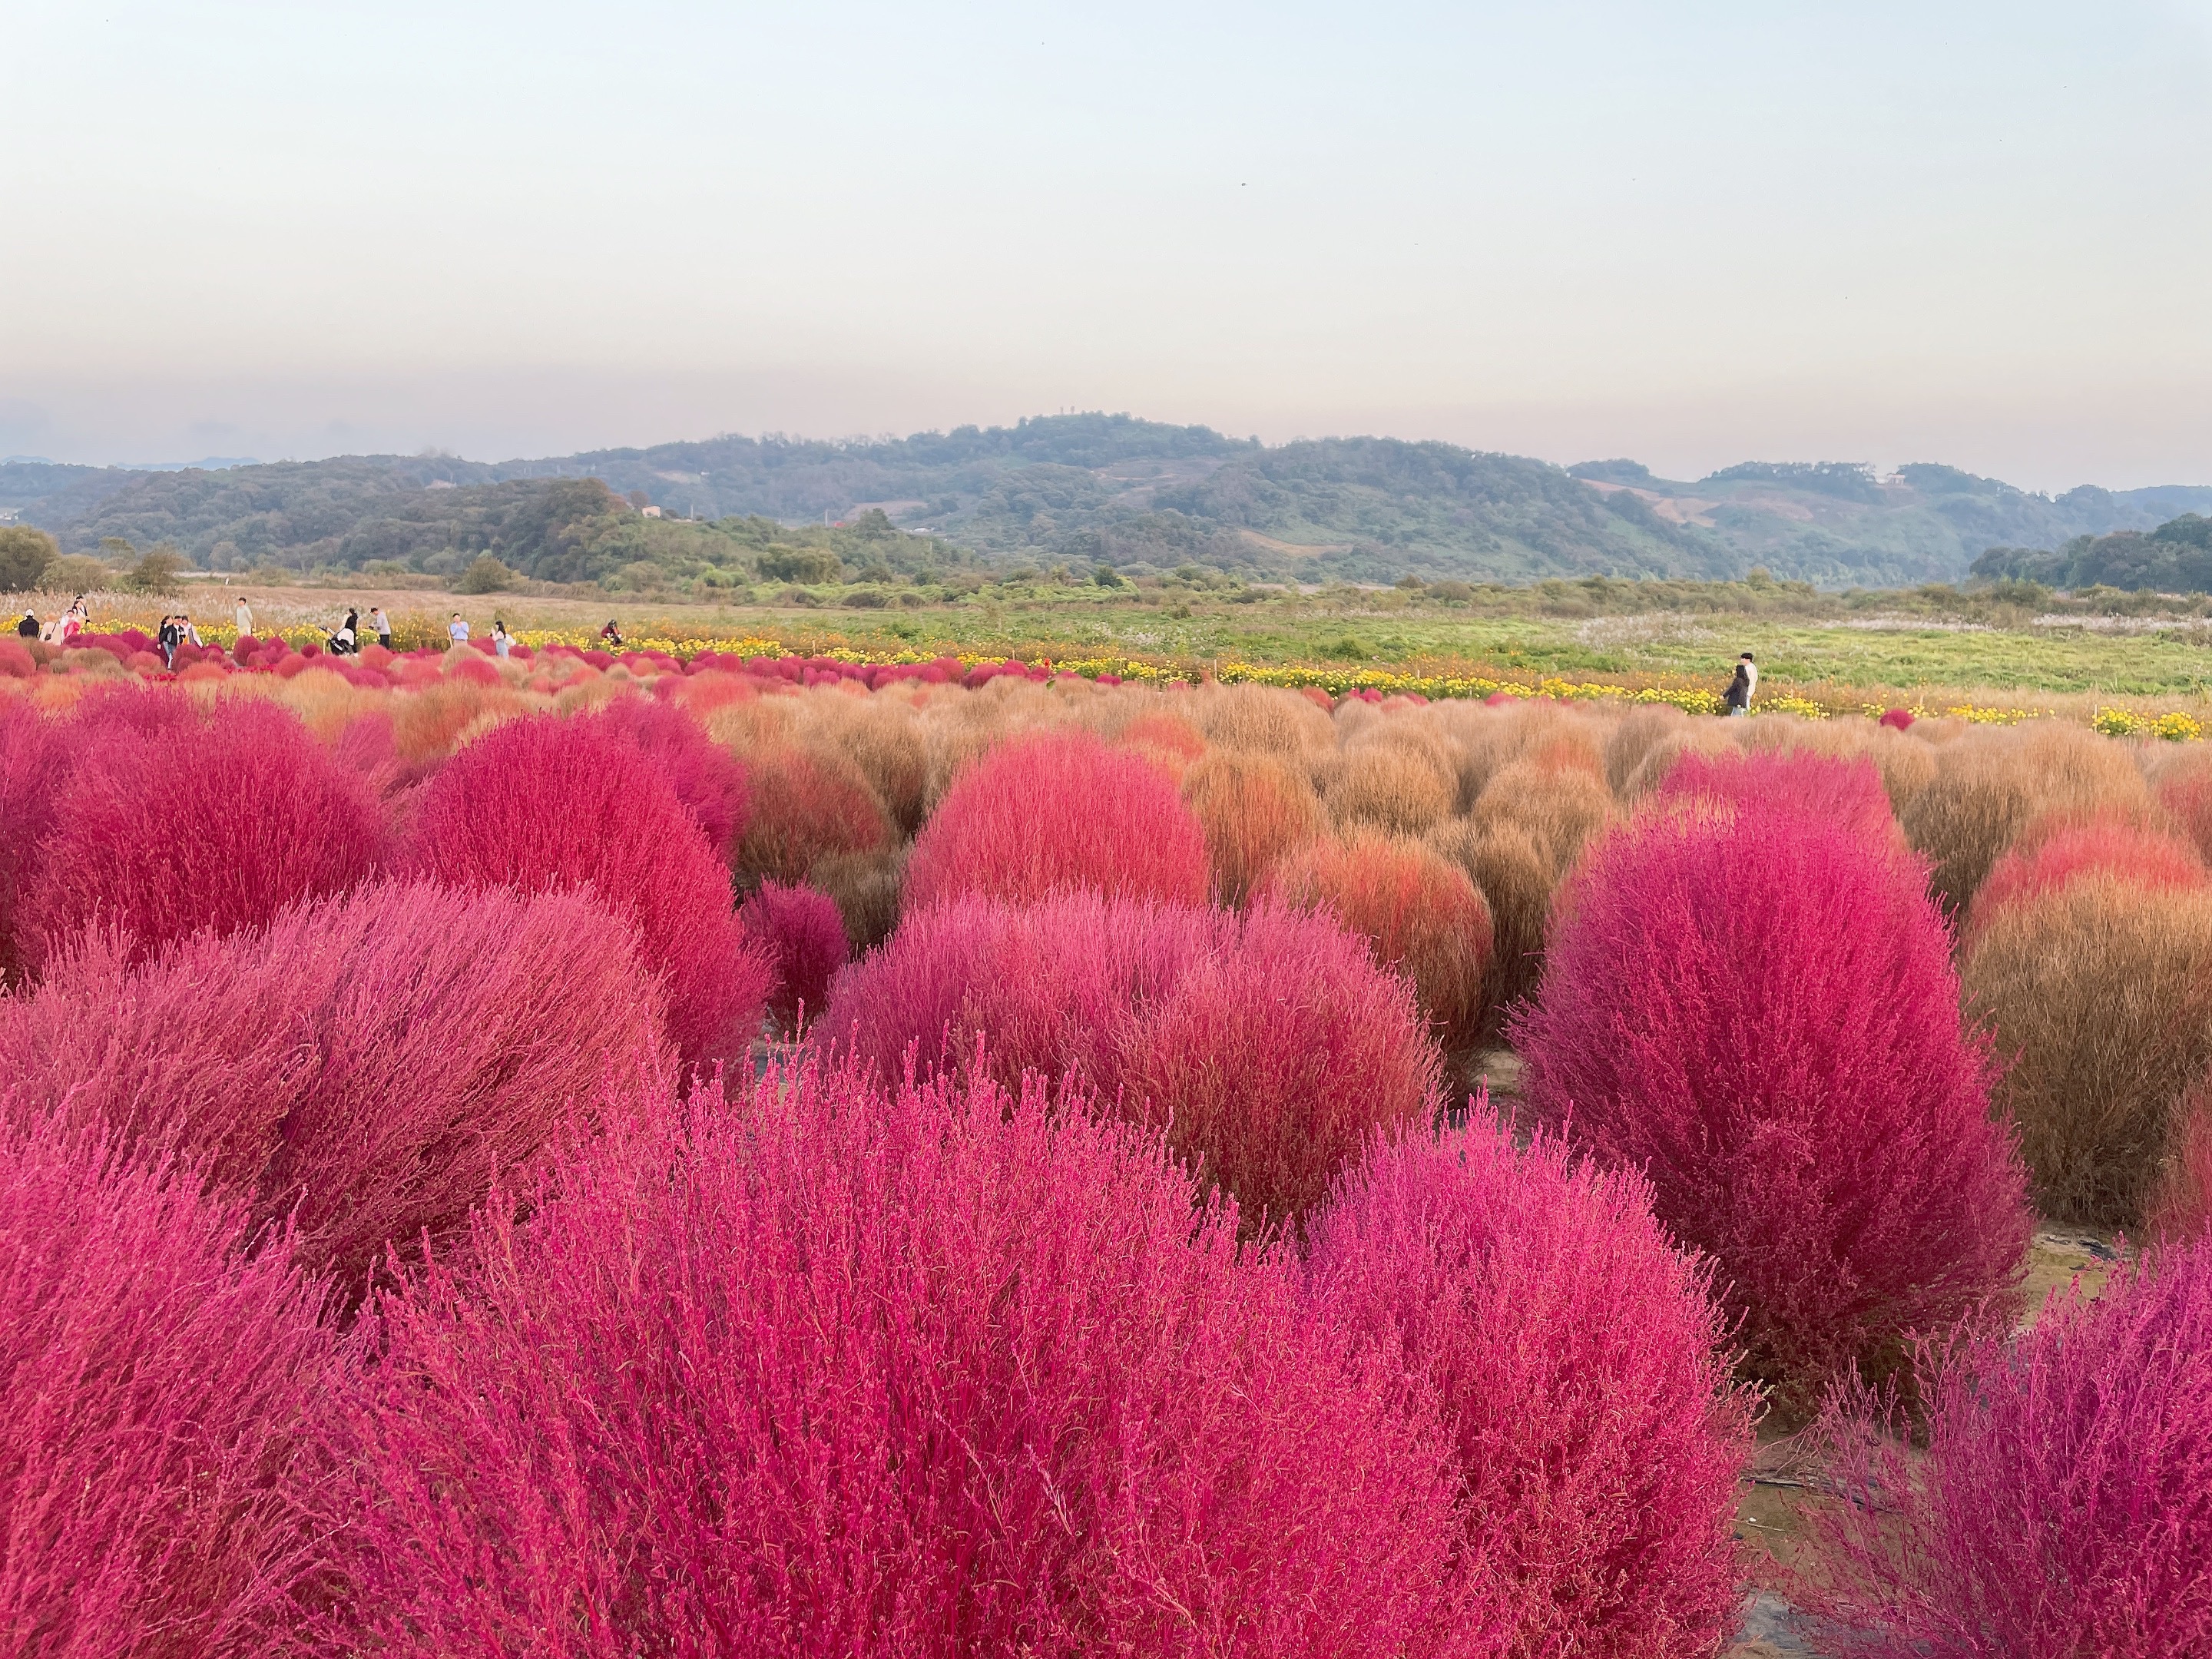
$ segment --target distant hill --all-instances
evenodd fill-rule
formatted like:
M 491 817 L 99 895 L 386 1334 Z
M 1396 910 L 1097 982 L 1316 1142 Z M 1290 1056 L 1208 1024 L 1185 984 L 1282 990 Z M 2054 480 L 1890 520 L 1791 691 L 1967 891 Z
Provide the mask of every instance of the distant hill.
M 1990 547 L 2057 548 L 2079 537 L 2149 531 L 2184 512 L 2212 512 L 2212 488 L 2071 491 L 2053 499 L 1940 465 L 1909 465 L 1888 478 L 1844 463 L 1745 464 L 1690 483 L 1660 478 L 1631 460 L 1569 467 L 1438 443 L 1354 436 L 1265 446 L 1206 429 L 1092 413 L 883 440 L 836 441 L 744 436 L 488 464 L 434 453 L 154 471 L 15 461 L 0 465 L 0 514 L 52 529 L 69 550 L 97 550 L 104 540 L 171 543 L 204 568 L 358 568 L 380 560 L 443 574 L 483 550 L 535 575 L 599 581 L 641 562 L 712 568 L 783 526 L 854 523 L 871 511 L 930 542 L 899 538 L 891 566 L 1064 562 L 1162 569 L 1192 564 L 1273 579 L 1389 581 L 1404 574 L 1512 580 L 1564 575 L 1730 577 L 1755 566 L 1835 587 L 1957 580 Z M 701 538 L 704 523 L 744 521 L 720 538 Z M 633 508 L 647 503 L 665 515 L 642 526 Z

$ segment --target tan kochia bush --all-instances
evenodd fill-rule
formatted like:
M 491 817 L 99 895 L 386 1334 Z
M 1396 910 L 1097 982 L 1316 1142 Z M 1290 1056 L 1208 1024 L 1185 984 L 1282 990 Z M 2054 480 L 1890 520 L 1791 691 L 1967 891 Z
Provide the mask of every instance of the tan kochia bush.
M 1456 811 L 1468 811 L 1500 771 L 1525 760 L 1540 760 L 1549 766 L 1577 768 L 1605 776 L 1604 752 L 1608 733 L 1604 718 L 1546 701 L 1531 701 L 1492 708 L 1480 704 L 1444 703 L 1429 711 L 1433 720 L 1453 738 L 1459 793 Z
M 1995 862 L 2033 820 L 2047 817 L 2077 822 L 2100 816 L 2148 824 L 2156 817 L 2147 786 L 2126 748 L 2082 727 L 2051 721 L 2004 731 L 1982 730 L 1956 738 L 1936 749 L 1936 775 L 1915 794 L 1899 815 L 1910 842 L 1932 862 L 1931 890 L 1954 914 L 1963 911 Z
M 1465 871 L 1484 898 L 1492 919 L 1493 950 L 1486 979 L 1482 1035 L 1495 1037 L 1507 1006 L 1532 994 L 1540 978 L 1551 904 L 1559 879 L 1551 859 L 1526 829 L 1507 823 L 1480 830 L 1466 819 L 1456 819 L 1434 834 L 1428 842 L 1435 851 Z
M 1431 728 L 1382 717 L 1382 721 L 1352 735 L 1338 763 L 1328 772 L 1324 793 L 1332 817 L 1340 828 L 1366 827 L 1391 834 L 1419 836 L 1452 814 L 1458 791 L 1456 765 L 1449 748 Z
M 905 856 L 904 849 L 831 854 L 816 860 L 810 873 L 811 883 L 835 902 L 854 951 L 872 948 L 887 938 L 897 925 L 903 886 Z
M 1468 817 L 1479 833 L 1510 825 L 1528 834 L 1542 853 L 1556 882 L 1577 861 L 1589 841 L 1613 822 L 1617 815 L 1613 799 L 1599 775 L 1577 765 L 1552 765 L 1540 760 L 1523 760 L 1498 772 Z
M 851 761 L 885 805 L 902 834 L 911 836 L 922 821 L 928 775 L 928 756 L 920 714 L 911 705 L 878 696 L 826 690 L 799 698 L 799 729 L 814 747 L 835 750 Z
M 1630 779 L 1637 775 L 1646 757 L 1656 747 L 1688 733 L 1692 723 L 1690 715 L 1665 704 L 1638 707 L 1623 715 L 1607 736 L 1602 750 L 1606 781 L 1616 794 L 1626 799 Z
M 1209 685 L 1189 696 L 1182 711 L 1212 746 L 1294 761 L 1333 750 L 1338 738 L 1328 713 L 1292 690 L 1249 685 Z
M 1324 824 L 1321 803 L 1302 770 L 1267 754 L 1224 749 L 1206 754 L 1189 768 L 1183 779 L 1182 796 L 1204 830 L 1217 896 L 1224 902 L 1243 905 L 1278 860 L 1319 836 Z
M 1990 915 L 1969 945 L 1962 984 L 1969 1011 L 1994 1028 L 1997 1056 L 2008 1067 L 1998 1098 L 2013 1114 L 2045 1212 L 2067 1222 L 2134 1227 L 2166 1156 L 2176 1105 L 2212 1064 L 2212 891 L 2148 890 L 2105 872 L 2082 874 L 2057 891 L 2005 905 Z
M 998 678 L 977 690 L 933 699 L 922 712 L 922 724 L 928 762 L 924 814 L 932 813 L 960 771 L 1003 741 L 1028 732 L 1075 724 L 1081 707 L 1072 696 L 1022 678 Z

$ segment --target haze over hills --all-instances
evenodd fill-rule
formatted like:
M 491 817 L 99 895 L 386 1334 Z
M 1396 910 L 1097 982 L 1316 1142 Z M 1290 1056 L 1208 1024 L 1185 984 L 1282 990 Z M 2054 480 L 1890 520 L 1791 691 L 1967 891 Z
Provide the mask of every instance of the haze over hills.
M 1445 444 L 1368 437 L 1311 439 L 1271 447 L 1198 428 L 1091 414 L 1026 419 L 1015 426 L 849 441 L 738 436 L 494 464 L 433 453 L 155 471 L 16 460 L 0 465 L 0 515 L 50 529 L 69 551 L 94 551 L 107 539 L 172 544 L 201 568 L 359 568 L 379 560 L 446 574 L 486 550 L 531 576 L 599 580 L 640 563 L 715 568 L 773 543 L 775 526 L 856 520 L 872 510 L 931 542 L 900 539 L 900 563 L 997 566 L 1042 562 L 1160 568 L 1192 563 L 1258 578 L 1389 581 L 1404 574 L 1510 581 L 1590 574 L 1729 577 L 1756 566 L 1832 587 L 1960 580 L 1989 548 L 2057 548 L 2075 538 L 2152 529 L 2185 513 L 2212 513 L 2212 486 L 2110 491 L 2086 486 L 2052 498 L 1938 465 L 1907 465 L 1889 477 L 1838 463 L 1743 464 L 1692 482 L 1662 479 L 1626 459 L 1559 465 Z M 747 520 L 715 536 L 674 520 Z

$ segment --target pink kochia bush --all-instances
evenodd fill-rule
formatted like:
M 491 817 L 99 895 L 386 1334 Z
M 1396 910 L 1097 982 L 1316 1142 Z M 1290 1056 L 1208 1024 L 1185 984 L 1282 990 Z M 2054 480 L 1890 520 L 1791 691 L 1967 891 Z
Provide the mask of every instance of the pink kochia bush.
M 693 812 L 685 807 L 653 757 L 628 736 L 587 721 L 541 717 L 511 720 L 464 747 L 422 789 L 414 813 L 414 868 L 447 884 L 475 889 L 510 886 L 531 892 L 591 888 L 601 904 L 634 928 L 641 959 L 665 985 L 670 1033 L 684 1064 L 699 1064 L 744 1054 L 757 1032 L 775 971 L 738 927 L 730 879 Z
M 195 1172 L 125 1158 L 100 1139 L 48 1121 L 23 1132 L 0 1126 L 0 1650 L 14 1655 L 198 1658 L 269 1651 L 289 1592 L 313 1559 L 313 1536 L 286 1494 L 301 1421 L 325 1390 L 333 1358 L 317 1290 L 287 1262 L 281 1237 L 256 1254 L 246 1248 L 243 1205 L 204 1195 Z
M 1899 842 L 1902 838 L 1879 771 L 1871 758 L 1846 761 L 1813 752 L 1710 754 L 1686 750 L 1668 771 L 1654 799 L 1665 804 L 1701 801 L 1723 807 L 1741 802 L 1779 806 L 1881 842 Z
M 1212 880 L 1203 830 L 1182 799 L 1175 781 L 1150 761 L 1079 732 L 1044 732 L 1016 738 L 988 752 L 959 775 L 916 839 L 907 874 L 906 904 L 911 910 L 971 892 L 1020 903 L 1067 888 L 1088 889 L 1109 895 L 1203 903 Z
M 1407 982 L 1376 964 L 1364 943 L 1329 916 L 1261 904 L 1245 915 L 1068 892 L 1024 908 L 968 898 L 912 915 L 885 945 L 841 975 L 820 1030 L 884 1078 L 896 1075 L 910 1047 L 922 1063 L 970 1070 L 979 1056 L 1010 1087 L 1027 1068 L 1050 1078 L 1080 1076 L 1131 1116 L 1165 1127 L 1171 1150 L 1236 1196 L 1248 1226 L 1292 1219 L 1312 1205 L 1371 1133 L 1435 1112 L 1438 1060 Z
M 680 705 L 633 694 L 615 699 L 586 719 L 604 732 L 625 737 L 655 763 L 659 771 L 706 835 L 717 857 L 726 861 L 733 852 L 749 818 L 750 796 L 744 769 L 733 756 L 709 738 L 702 726 Z
M 1991 1121 L 1987 1045 L 1963 1030 L 1947 936 L 1916 861 L 1838 823 L 1744 800 L 1731 811 L 1686 808 L 1644 819 L 1601 845 L 1565 892 L 1539 998 L 1514 1026 L 1534 1109 L 1613 1164 L 1647 1173 L 1659 1218 L 1683 1242 L 1710 1254 L 1753 1375 L 1777 1385 L 1785 1408 L 1809 1408 L 1828 1381 L 1856 1367 L 1878 1376 L 1899 1363 L 1905 1334 L 1940 1330 L 2010 1292 L 2028 1237 L 2024 1173 L 2008 1130 Z
M 1707 1268 L 1674 1250 L 1650 1211 L 1648 1186 L 1634 1173 L 1601 1174 L 1544 1134 L 1522 1152 L 1480 1106 L 1468 1129 L 1382 1141 L 1344 1176 L 1310 1224 L 1309 1292 L 1417 1396 L 1432 1395 L 1442 1413 L 1460 1486 L 1462 1571 L 1487 1584 L 1511 1610 L 1511 1655 L 1619 1654 L 1656 1659 L 1709 1656 L 1733 1632 L 1741 1597 L 1733 1528 L 1738 1475 L 1750 1455 L 1752 1399 L 1730 1382 Z
M 1863 1650 L 1889 1659 L 1931 1654 L 1991 1659 L 2187 1659 L 2212 1651 L 2212 1241 L 2121 1267 L 2093 1302 L 2070 1291 L 2054 1296 L 2032 1329 L 2014 1338 L 1990 1334 L 1937 1346 L 1923 1364 L 1925 1457 L 1911 1457 L 1889 1431 L 1901 1427 L 1882 1401 L 1862 1389 L 1843 1394 L 1826 1422 L 1832 1472 L 1847 1500 L 1815 1517 L 1832 1572 L 1823 1599 L 1850 1625 L 1870 1632 Z
M 641 1097 L 666 1066 L 655 983 L 640 970 L 628 930 L 581 895 L 465 894 L 428 885 L 374 884 L 346 899 L 322 901 L 285 913 L 262 931 L 186 939 L 132 969 L 110 945 L 59 957 L 36 995 L 0 1006 L 0 1118 L 22 1125 L 58 1115 L 151 1158 L 179 1153 L 266 1224 L 290 1220 L 300 1259 L 356 1288 L 386 1249 L 462 1224 L 496 1179 L 519 1176 L 561 1135 Z
M 803 1020 L 817 1016 L 827 1002 L 831 982 L 848 958 L 849 946 L 841 915 L 832 898 L 813 887 L 767 880 L 738 908 L 740 922 L 761 954 L 774 964 L 776 975 L 775 988 L 769 999 L 769 1008 L 783 1029 L 797 1031 Z
M 1453 1513 L 1437 1449 L 1380 1382 L 1350 1367 L 1332 1326 L 1306 1311 L 1280 1259 L 1238 1249 L 1233 1212 L 1204 1201 L 1147 1133 L 1092 1116 L 1083 1100 L 937 1083 L 884 1092 L 854 1070 L 772 1070 L 745 1096 L 725 1101 L 716 1084 L 564 1163 L 524 1226 L 487 1217 L 459 1267 L 438 1267 L 378 1309 L 375 1362 L 327 1421 L 325 1461 L 342 1483 L 327 1498 L 343 1540 L 327 1645 L 395 1655 L 696 1652 L 911 1656 L 1423 1653 L 1442 1650 L 1474 1614 L 1445 1576 Z
M 375 797 L 363 781 L 343 771 L 289 710 L 263 701 L 223 698 L 204 711 L 179 691 L 126 690 L 92 699 L 64 728 L 75 755 L 46 836 L 30 855 L 35 875 L 17 914 L 18 950 L 34 974 L 53 951 L 94 925 L 123 929 L 134 957 L 193 931 L 228 932 L 264 922 L 292 902 L 344 890 L 374 874 L 385 854 L 383 825 Z

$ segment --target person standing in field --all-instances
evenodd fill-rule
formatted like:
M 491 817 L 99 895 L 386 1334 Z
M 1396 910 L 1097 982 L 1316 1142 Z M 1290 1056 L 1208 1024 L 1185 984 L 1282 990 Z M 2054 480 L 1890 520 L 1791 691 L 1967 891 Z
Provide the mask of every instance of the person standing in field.
M 496 656 L 503 660 L 508 659 L 514 639 L 505 628 L 503 619 L 495 617 L 491 638 Z
M 459 612 L 454 612 L 448 628 L 449 639 L 453 645 L 465 645 L 470 640 L 470 626 Z
M 242 594 L 236 601 L 234 607 L 234 622 L 236 633 L 240 637 L 252 636 L 254 631 L 252 611 Z
M 19 637 L 26 639 L 35 640 L 40 638 L 40 624 L 35 613 L 27 611 L 18 623 L 16 631 Z
M 369 619 L 372 630 L 376 634 L 379 645 L 387 651 L 391 649 L 392 639 L 391 625 L 381 606 L 372 608 Z
M 1754 683 L 1753 667 L 1747 653 L 1736 663 L 1733 678 L 1723 695 L 1724 711 L 1730 716 L 1747 715 Z

